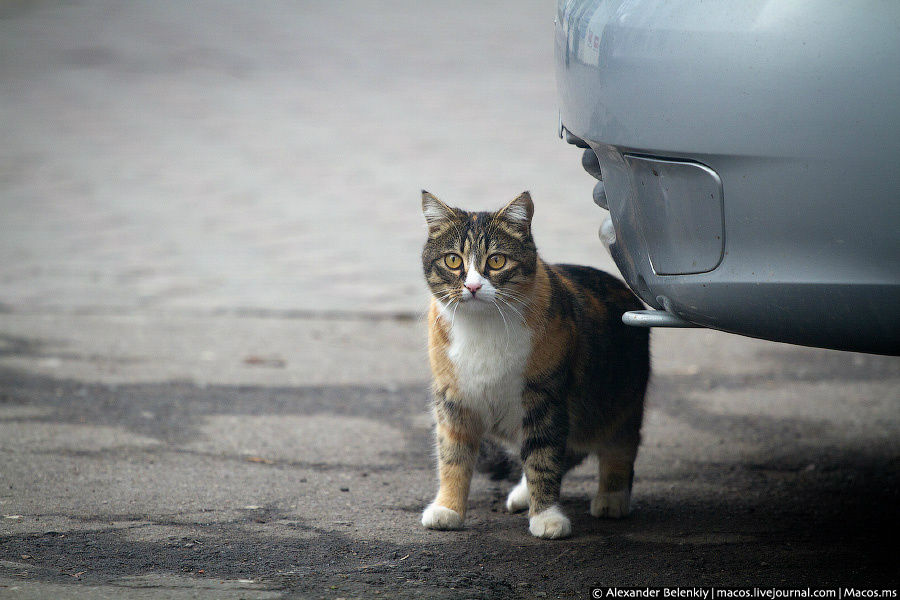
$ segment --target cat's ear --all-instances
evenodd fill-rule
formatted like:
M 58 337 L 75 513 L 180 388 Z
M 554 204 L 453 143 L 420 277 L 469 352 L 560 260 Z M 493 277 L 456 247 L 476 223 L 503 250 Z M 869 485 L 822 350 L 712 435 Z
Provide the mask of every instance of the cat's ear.
M 534 208 L 530 193 L 525 191 L 509 203 L 497 213 L 497 217 L 509 223 L 521 228 L 527 233 L 530 229 L 531 222 L 534 212 Z
M 422 189 L 422 208 L 425 219 L 429 229 L 429 234 L 433 235 L 441 231 L 458 217 L 456 211 L 428 192 Z

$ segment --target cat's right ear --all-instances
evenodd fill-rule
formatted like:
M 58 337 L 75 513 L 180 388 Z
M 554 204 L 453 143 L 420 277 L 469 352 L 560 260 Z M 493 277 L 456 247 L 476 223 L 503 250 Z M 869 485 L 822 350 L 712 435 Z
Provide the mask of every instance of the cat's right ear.
M 429 229 L 429 235 L 434 236 L 450 226 L 457 217 L 456 211 L 425 190 L 422 190 L 422 208 L 425 219 Z

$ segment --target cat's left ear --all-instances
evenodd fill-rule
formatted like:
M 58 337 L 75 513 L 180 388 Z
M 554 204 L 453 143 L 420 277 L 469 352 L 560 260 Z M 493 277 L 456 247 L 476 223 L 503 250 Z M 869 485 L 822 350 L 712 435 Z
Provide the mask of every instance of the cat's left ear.
M 530 193 L 525 191 L 509 203 L 497 213 L 498 217 L 512 224 L 520 227 L 526 232 L 530 230 L 531 221 L 534 213 L 534 208 Z
M 428 192 L 422 189 L 422 208 L 425 219 L 429 229 L 429 234 L 433 235 L 441 231 L 457 217 L 456 211 Z

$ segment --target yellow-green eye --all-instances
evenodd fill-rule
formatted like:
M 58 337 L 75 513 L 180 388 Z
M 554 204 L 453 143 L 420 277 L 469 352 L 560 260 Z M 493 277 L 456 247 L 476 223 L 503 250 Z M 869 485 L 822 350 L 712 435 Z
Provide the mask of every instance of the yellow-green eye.
M 489 257 L 487 262 L 488 266 L 492 269 L 500 269 L 505 265 L 506 261 L 506 257 L 501 254 L 494 254 Z
M 445 255 L 444 260 L 445 265 L 449 268 L 454 270 L 460 268 L 462 261 L 461 257 L 458 254 L 452 253 Z

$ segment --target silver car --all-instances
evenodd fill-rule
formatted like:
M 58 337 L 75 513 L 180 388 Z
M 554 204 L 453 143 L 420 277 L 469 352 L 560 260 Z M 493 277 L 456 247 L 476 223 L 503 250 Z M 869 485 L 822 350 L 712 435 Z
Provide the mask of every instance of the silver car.
M 705 2 L 698 0 L 559 0 L 555 28 L 556 64 L 561 136 L 586 149 L 582 164 L 597 180 L 593 198 L 610 213 L 600 235 L 632 289 L 654 310 L 627 314 L 625 321 L 637 325 L 703 326 L 760 338 L 806 345 L 887 354 L 900 354 L 900 3 L 895 0 L 830 2 L 787 0 Z

